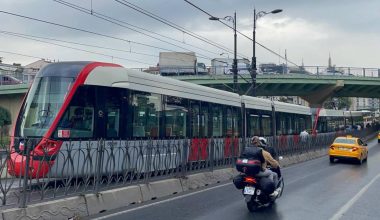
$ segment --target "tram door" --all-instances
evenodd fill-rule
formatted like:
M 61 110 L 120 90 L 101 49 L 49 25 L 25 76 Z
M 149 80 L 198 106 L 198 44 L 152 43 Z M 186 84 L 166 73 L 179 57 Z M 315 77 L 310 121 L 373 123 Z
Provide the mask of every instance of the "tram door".
M 106 88 L 104 87 L 96 87 L 95 94 L 96 92 L 95 107 L 94 121 L 95 125 L 95 137 L 98 139 L 102 138 L 103 140 L 106 136 L 105 134 L 106 132 L 106 128 L 105 130 L 106 125 L 105 118 L 105 104 L 104 102 L 106 97 L 105 96 Z
M 120 115 L 122 103 L 127 102 L 127 99 L 124 90 L 120 88 L 96 87 L 96 97 L 95 120 L 95 133 L 97 138 L 101 138 L 110 140 L 114 139 L 118 139 L 120 136 L 120 119 L 121 113 Z

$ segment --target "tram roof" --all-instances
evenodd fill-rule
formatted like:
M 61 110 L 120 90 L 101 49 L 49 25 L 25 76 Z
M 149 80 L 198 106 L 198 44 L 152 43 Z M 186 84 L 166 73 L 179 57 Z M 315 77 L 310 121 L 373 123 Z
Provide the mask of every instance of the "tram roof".
M 155 93 L 178 97 L 198 100 L 202 101 L 241 107 L 241 100 L 238 94 L 233 93 L 185 82 L 170 78 L 151 74 L 135 70 L 118 67 L 96 67 L 88 76 L 84 83 L 90 85 L 95 85 L 111 87 L 126 88 L 139 91 Z
M 298 105 L 287 103 L 282 102 L 274 101 L 275 109 L 277 112 L 281 112 L 298 114 L 307 115 L 311 115 L 311 110 L 309 107 Z
M 319 115 L 319 116 L 324 117 L 343 117 L 344 115 L 344 111 L 340 110 L 326 109 L 321 109 Z

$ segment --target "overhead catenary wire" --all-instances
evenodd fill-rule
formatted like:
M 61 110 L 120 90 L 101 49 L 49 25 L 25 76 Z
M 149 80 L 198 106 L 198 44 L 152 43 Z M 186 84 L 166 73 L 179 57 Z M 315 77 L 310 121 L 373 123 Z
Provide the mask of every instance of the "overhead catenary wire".
M 176 52 L 176 51 L 165 48 L 160 47 L 135 41 L 129 40 L 122 38 L 117 37 L 96 32 L 80 28 L 73 27 L 66 25 L 60 24 L 53 22 L 48 21 L 27 16 L 14 13 L 1 10 L 0 9 L 0 13 L 22 18 L 35 21 L 52 25 L 68 29 L 82 32 L 91 34 L 108 38 L 134 44 L 143 46 L 171 52 Z M 186 55 L 188 54 L 183 54 Z
M 107 54 L 93 51 L 88 50 L 74 47 L 63 45 L 55 43 L 49 42 L 42 40 L 36 39 L 29 37 L 19 35 L 15 34 L 5 33 L 7 32 L 0 31 L 0 33 L 9 35 L 19 37 L 26 39 L 32 40 L 48 44 L 66 48 L 75 50 L 89 53 L 103 56 L 108 57 L 113 59 L 117 59 L 134 62 L 137 63 L 149 65 L 155 65 L 153 64 L 147 63 L 136 60 L 130 59 L 112 55 Z
M 16 55 L 25 57 L 34 58 L 41 60 L 48 60 L 48 59 L 41 57 L 39 57 L 31 55 L 24 54 L 16 52 L 12 52 L 8 51 L 0 50 L 0 53 L 3 53 Z
M 231 49 L 228 48 L 209 39 L 197 34 L 182 27 L 172 22 L 153 13 L 134 4 L 125 0 L 114 0 L 117 2 L 136 11 L 154 19 L 175 29 L 179 31 L 187 34 L 190 36 L 209 44 L 222 50 L 222 51 L 227 52 L 231 54 L 233 53 Z M 246 56 L 238 53 L 238 57 L 239 56 L 243 58 L 249 58 Z
M 119 20 L 96 12 L 93 9 L 89 10 L 80 6 L 61 0 L 52 0 L 58 3 L 66 6 L 84 13 L 90 15 L 108 22 L 138 33 L 148 37 L 162 42 L 181 49 L 190 52 L 194 51 L 174 43 L 159 38 L 150 34 L 145 33 L 142 31 L 129 27 Z M 211 60 L 212 58 L 206 55 L 202 54 L 198 52 L 197 56 L 202 58 Z M 212 52 L 213 54 L 217 54 L 218 53 Z
M 283 60 L 287 60 L 290 63 L 300 68 L 300 66 L 294 62 L 293 62 L 281 55 L 271 49 L 260 43 L 256 41 L 254 43 L 258 44 L 258 45 L 275 55 L 283 59 Z M 206 14 L 211 17 L 215 17 L 213 15 L 201 8 L 191 2 L 187 0 L 183 0 L 192 6 Z M 253 39 L 241 32 L 237 30 L 236 31 L 236 32 L 253 42 Z M 220 20 L 218 20 L 219 22 L 228 27 L 231 29 L 233 29 L 234 28 L 224 22 Z
M 145 56 L 160 58 L 159 57 L 158 55 L 144 53 L 127 50 L 120 49 L 95 45 L 82 43 L 70 41 L 57 39 L 56 38 L 44 37 L 33 35 L 26 34 L 22 33 L 13 32 L 2 30 L 0 28 L 0 33 L 8 35 L 15 36 L 31 40 L 35 40 L 29 38 L 35 38 L 40 39 L 47 40 L 64 43 L 77 45 L 95 48 L 108 50 L 120 52 L 129 53 Z M 181 61 L 185 61 L 183 59 L 177 58 L 165 58 L 168 59 Z M 109 55 L 112 56 L 114 55 Z
M 163 38 L 195 48 L 202 51 L 210 53 L 215 55 L 220 54 L 210 50 L 191 44 L 176 39 L 144 28 L 132 24 L 109 16 L 95 11 L 91 8 L 91 10 L 85 8 L 78 5 L 73 4 L 66 1 L 60 0 L 52 0 L 58 3 L 74 9 L 93 16 L 106 21 L 120 26 L 133 31 L 155 39 L 186 50 L 190 50 L 186 48 L 184 48 L 180 46 L 166 41 L 154 36 L 150 35 L 151 34 L 153 34 Z M 207 57 L 206 55 L 202 55 L 202 56 Z M 209 56 L 208 59 L 210 59 Z

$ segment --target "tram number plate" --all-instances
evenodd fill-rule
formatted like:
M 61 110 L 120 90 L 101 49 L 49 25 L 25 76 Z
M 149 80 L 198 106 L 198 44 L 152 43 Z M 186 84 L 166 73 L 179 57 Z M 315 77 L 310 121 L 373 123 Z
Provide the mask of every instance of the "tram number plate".
M 255 191 L 255 188 L 253 187 L 246 186 L 244 189 L 244 194 L 249 195 L 253 195 Z

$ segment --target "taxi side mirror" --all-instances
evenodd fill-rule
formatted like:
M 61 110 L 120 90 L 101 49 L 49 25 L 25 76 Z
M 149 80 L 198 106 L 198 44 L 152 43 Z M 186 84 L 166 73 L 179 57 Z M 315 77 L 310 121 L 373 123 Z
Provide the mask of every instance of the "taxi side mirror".
M 368 144 L 366 143 L 364 143 L 364 146 L 368 146 Z

